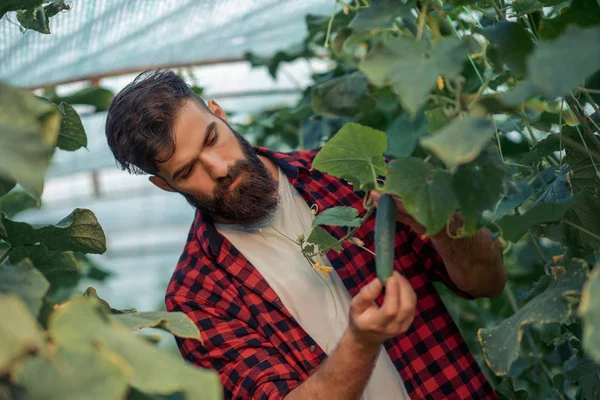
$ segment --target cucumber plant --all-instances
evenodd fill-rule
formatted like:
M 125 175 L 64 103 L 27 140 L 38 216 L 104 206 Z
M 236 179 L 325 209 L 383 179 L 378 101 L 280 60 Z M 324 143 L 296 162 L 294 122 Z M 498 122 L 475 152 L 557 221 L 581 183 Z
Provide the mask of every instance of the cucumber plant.
M 257 114 L 252 123 L 240 129 L 255 130 L 264 143 L 283 141 L 291 147 L 321 147 L 312 167 L 348 181 L 364 199 L 363 207 L 317 210 L 310 236 L 297 240 L 306 256 L 319 257 L 355 244 L 375 253 L 378 267 L 393 249 L 367 246 L 354 234 L 374 210 L 367 193 L 372 189 L 400 196 L 408 212 L 433 235 L 442 229 L 457 210 L 462 216 L 465 224 L 454 233 L 457 237 L 470 236 L 485 225 L 503 244 L 509 279 L 504 295 L 497 299 L 460 300 L 438 289 L 480 365 L 502 398 L 596 399 L 600 393 L 597 303 L 600 293 L 597 289 L 600 248 L 600 110 L 600 6 L 595 0 L 531 1 L 524 0 L 408 1 L 379 0 L 363 1 L 331 0 L 338 5 L 327 25 L 315 24 L 315 18 L 307 18 L 308 34 L 301 43 L 313 53 L 304 52 L 297 57 L 327 56 L 334 68 L 314 76 L 315 84 L 306 91 L 296 107 L 284 107 Z M 280 57 L 275 65 L 264 59 L 274 76 L 283 61 Z

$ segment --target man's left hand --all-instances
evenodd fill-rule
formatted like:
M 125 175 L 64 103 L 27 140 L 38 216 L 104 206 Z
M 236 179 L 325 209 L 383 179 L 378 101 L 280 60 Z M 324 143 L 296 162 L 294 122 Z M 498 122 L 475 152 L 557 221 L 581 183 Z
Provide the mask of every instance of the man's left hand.
M 480 229 L 475 235 L 457 239 L 448 235 L 447 231 L 456 232 L 457 228 L 463 225 L 463 218 L 459 212 L 455 212 L 449 222 L 449 226 L 439 232 L 427 232 L 426 227 L 421 224 L 407 211 L 403 201 L 400 197 L 393 195 L 397 210 L 397 221 L 409 226 L 420 235 L 426 234 L 431 237 L 432 242 L 442 258 L 450 277 L 459 288 L 475 297 L 497 297 L 501 295 L 506 281 L 507 275 L 503 260 L 502 248 L 498 241 L 493 240 L 491 232 L 485 228 Z M 376 207 L 382 195 L 380 191 L 374 190 L 369 193 Z

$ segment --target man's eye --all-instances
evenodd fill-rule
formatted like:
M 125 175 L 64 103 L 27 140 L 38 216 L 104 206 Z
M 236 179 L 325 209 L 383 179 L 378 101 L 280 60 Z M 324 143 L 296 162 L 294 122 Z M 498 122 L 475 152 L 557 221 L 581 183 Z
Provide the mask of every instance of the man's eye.
M 193 164 L 185 173 L 180 176 L 180 179 L 183 180 L 187 179 L 190 176 L 194 169 L 194 168 Z
M 218 134 L 216 130 L 213 130 L 213 133 L 211 137 L 209 138 L 208 145 L 213 145 L 217 142 L 218 138 Z

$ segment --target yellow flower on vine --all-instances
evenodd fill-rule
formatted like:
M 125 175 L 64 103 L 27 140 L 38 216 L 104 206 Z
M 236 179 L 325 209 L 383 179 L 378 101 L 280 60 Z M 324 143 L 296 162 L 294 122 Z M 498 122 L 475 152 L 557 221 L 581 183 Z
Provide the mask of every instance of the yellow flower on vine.
M 333 268 L 322 264 L 319 262 L 315 262 L 317 263 L 313 264 L 313 269 L 318 272 L 320 272 L 326 277 L 328 277 L 330 272 L 334 271 L 333 270 Z

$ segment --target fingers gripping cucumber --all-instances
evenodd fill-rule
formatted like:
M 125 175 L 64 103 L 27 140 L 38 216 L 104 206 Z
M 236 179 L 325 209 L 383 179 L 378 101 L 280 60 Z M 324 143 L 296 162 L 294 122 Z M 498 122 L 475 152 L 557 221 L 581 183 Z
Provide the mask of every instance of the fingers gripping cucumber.
M 377 275 L 384 285 L 393 272 L 394 254 L 394 242 L 396 227 L 396 216 L 397 212 L 395 202 L 392 196 L 384 193 L 379 200 L 377 208 L 375 232 L 376 266 Z

